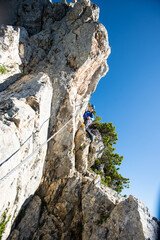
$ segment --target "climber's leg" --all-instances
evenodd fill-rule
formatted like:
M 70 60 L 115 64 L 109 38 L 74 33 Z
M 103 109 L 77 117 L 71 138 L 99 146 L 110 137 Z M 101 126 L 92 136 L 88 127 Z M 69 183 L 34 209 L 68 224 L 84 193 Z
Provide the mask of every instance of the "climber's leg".
M 92 122 L 92 120 L 88 119 L 90 120 L 86 120 L 85 124 L 85 128 L 89 135 L 90 135 L 91 141 L 93 141 L 95 137 L 93 133 L 92 133 L 90 128 L 88 127 L 91 126 Z

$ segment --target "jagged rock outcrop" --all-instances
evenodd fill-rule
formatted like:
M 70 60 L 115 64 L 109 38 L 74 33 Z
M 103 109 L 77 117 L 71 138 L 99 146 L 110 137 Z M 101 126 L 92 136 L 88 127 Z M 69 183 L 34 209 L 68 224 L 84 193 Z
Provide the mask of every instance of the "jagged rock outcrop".
M 99 132 L 97 130 L 96 141 L 93 141 L 90 145 L 90 139 L 89 135 L 86 134 L 85 128 L 81 126 L 78 130 L 75 136 L 75 165 L 77 170 L 81 173 L 85 174 L 88 168 L 89 168 L 94 165 L 95 161 L 95 159 L 100 159 L 103 153 L 104 147 L 103 141 L 101 136 Z
M 151 217 L 145 217 L 146 211 L 139 213 L 140 203 L 134 198 L 124 199 L 111 189 L 101 185 L 100 177 L 87 169 L 94 164 L 95 159 L 102 155 L 103 145 L 100 135 L 92 144 L 85 131 L 81 126 L 83 121 L 82 117 L 91 95 L 95 90 L 100 79 L 108 70 L 106 60 L 110 52 L 107 32 L 104 26 L 98 22 L 99 8 L 88 0 L 73 1 L 68 4 L 64 1 L 52 5 L 50 1 L 44 0 L 37 1 L 33 0 L 9 0 L 8 4 L 13 6 L 12 14 L 4 20 L 12 26 L 1 25 L 0 40 L 0 64 L 6 67 L 7 72 L 1 76 L 0 87 L 0 109 L 1 115 L 0 119 L 1 129 L 0 139 L 1 143 L 0 172 L 1 179 L 0 184 L 0 215 L 9 207 L 8 213 L 11 217 L 4 235 L 3 239 L 16 240 L 26 239 L 24 240 L 78 239 L 89 240 L 98 239 L 130 239 L 141 240 L 138 236 L 153 239 L 158 236 L 158 223 Z M 3 176 L 10 172 L 15 166 L 16 170 L 4 180 Z M 25 162 L 22 161 L 38 148 L 37 152 Z M 41 146 L 47 138 L 54 136 L 46 145 Z M 12 232 L 8 234 L 12 224 Z M 133 238 L 134 231 L 138 231 Z M 144 228 L 150 228 L 149 232 Z M 130 221 L 127 219 L 132 216 Z M 19 163 L 21 167 L 17 167 Z
M 124 199 L 118 195 L 115 191 L 105 187 L 101 182 L 100 177 L 88 170 L 85 177 L 76 173 L 72 178 L 60 180 L 56 184 L 54 183 L 51 185 L 46 194 L 45 201 L 47 205 L 42 206 L 39 196 L 35 196 L 26 210 L 24 218 L 17 224 L 15 230 L 10 234 L 9 240 L 27 239 L 31 239 L 35 240 L 40 239 L 81 239 L 90 240 L 107 239 L 111 240 L 120 239 L 154 239 L 158 239 L 158 223 L 156 219 L 152 218 L 147 209 L 139 200 L 131 196 L 127 199 Z M 38 206 L 36 215 L 32 218 L 34 212 L 33 205 Z M 28 218 L 29 220 L 29 226 L 27 226 Z M 37 214 L 41 211 L 41 215 Z M 23 232 L 22 229 L 26 229 Z M 37 222 L 39 223 L 37 227 Z
M 129 198 L 117 205 L 112 212 L 108 221 L 104 224 L 109 230 L 107 237 L 110 240 L 118 238 L 121 239 L 126 239 L 130 240 L 135 239 L 158 239 L 157 228 L 157 223 L 156 219 L 153 219 L 149 212 L 148 208 L 144 206 L 144 205 L 141 201 L 130 195 Z

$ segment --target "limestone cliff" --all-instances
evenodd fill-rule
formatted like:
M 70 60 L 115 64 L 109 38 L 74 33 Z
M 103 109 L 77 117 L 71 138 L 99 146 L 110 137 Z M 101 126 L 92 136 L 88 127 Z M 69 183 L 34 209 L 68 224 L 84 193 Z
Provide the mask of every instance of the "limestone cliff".
M 103 148 L 101 136 L 92 144 L 84 129 L 81 125 L 83 121 L 82 116 L 87 106 L 92 92 L 94 92 L 99 81 L 108 71 L 106 60 L 110 53 L 107 30 L 98 20 L 99 16 L 99 8 L 88 0 L 79 0 L 68 3 L 64 1 L 52 4 L 49 0 L 10 0 L 3 3 L 3 9 L 0 20 L 4 24 L 0 26 L 0 65 L 6 69 L 5 73 L 0 75 L 0 191 L 0 217 L 6 209 L 11 217 L 2 239 L 17 240 L 29 240 L 74 239 L 93 240 L 104 239 L 113 240 L 117 239 L 128 240 L 158 239 L 158 221 L 150 215 L 149 211 L 139 200 L 132 196 L 125 200 L 111 189 L 103 186 L 98 176 L 88 169 L 93 165 L 95 159 L 101 156 Z M 9 14 L 4 14 L 5 10 Z

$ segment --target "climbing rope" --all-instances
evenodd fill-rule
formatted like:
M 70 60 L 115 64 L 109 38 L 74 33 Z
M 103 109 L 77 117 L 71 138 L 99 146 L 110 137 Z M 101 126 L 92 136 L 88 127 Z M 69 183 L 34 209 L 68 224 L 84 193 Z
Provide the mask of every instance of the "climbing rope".
M 76 115 L 76 109 L 74 113 L 73 112 L 73 117 L 66 123 L 55 133 L 43 143 L 33 152 L 29 155 L 20 163 L 15 167 L 8 173 L 3 177 L 0 180 L 0 185 L 3 182 L 12 174 L 23 165 L 33 156 L 37 153 L 38 153 L 40 149 L 44 146 L 50 141 L 59 133 L 73 120 Z M 11 157 L 7 159 L 2 163 L 6 162 L 6 160 L 8 161 L 14 154 L 18 152 L 18 149 L 15 153 L 10 156 Z M 87 101 L 86 101 L 81 104 L 75 106 L 77 107 L 82 105 L 86 102 L 89 102 Z M 52 116 L 51 114 L 50 118 Z

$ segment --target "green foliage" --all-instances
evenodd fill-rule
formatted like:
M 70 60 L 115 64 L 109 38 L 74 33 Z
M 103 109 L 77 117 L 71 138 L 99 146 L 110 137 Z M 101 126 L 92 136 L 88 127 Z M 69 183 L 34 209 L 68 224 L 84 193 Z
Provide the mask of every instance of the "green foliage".
M 101 121 L 101 117 L 97 116 L 96 115 L 94 122 L 95 123 L 99 123 Z
M 21 77 L 22 77 L 26 75 L 26 74 L 22 72 L 20 73 Z
M 102 220 L 101 218 L 102 223 L 106 222 L 109 216 L 102 216 Z
M 102 183 L 113 189 L 119 193 L 121 192 L 124 187 L 129 189 L 129 178 L 124 178 L 118 171 L 123 159 L 123 156 L 119 156 L 119 154 L 115 153 L 115 148 L 112 146 L 117 143 L 115 142 L 118 140 L 117 133 L 115 133 L 115 127 L 111 124 L 113 123 L 100 123 L 101 118 L 100 117 L 96 117 L 95 124 L 97 129 L 98 129 L 102 136 L 104 145 L 104 150 L 101 159 L 96 159 L 95 164 L 92 168 L 93 172 L 94 171 L 101 176 Z M 102 164 L 104 164 L 104 172 L 98 172 L 98 166 Z
M 2 236 L 5 230 L 6 226 L 9 221 L 11 216 L 10 216 L 7 218 L 8 209 L 7 208 L 3 214 L 2 214 L 0 222 L 0 240 L 2 239 Z
M 80 147 L 81 151 L 82 150 L 85 148 L 85 144 L 82 144 Z
M 0 65 L 0 72 L 1 74 L 5 74 L 7 71 L 7 70 L 4 65 Z

